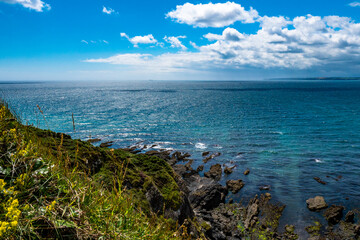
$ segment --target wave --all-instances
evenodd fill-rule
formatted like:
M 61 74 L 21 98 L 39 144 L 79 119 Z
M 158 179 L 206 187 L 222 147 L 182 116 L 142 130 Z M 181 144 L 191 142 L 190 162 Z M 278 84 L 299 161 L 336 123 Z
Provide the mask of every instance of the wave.
M 199 142 L 195 144 L 195 148 L 202 149 L 206 149 L 207 148 L 206 144 Z

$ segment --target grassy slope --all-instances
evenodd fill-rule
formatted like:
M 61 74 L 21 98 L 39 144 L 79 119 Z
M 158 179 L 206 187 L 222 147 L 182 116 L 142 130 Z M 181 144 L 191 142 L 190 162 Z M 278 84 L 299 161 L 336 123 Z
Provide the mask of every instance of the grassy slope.
M 178 239 L 185 236 L 181 236 L 175 223 L 160 216 L 151 213 L 145 194 L 150 187 L 156 188 L 161 194 L 164 199 L 164 208 L 178 209 L 181 199 L 181 194 L 175 181 L 175 175 L 170 166 L 163 159 L 141 155 L 136 155 L 120 150 L 95 147 L 89 143 L 78 140 L 72 140 L 69 136 L 22 125 L 4 105 L 0 103 L 0 238 L 17 239 L 23 238 L 28 239 L 49 238 L 56 237 L 64 239 L 100 239 Z

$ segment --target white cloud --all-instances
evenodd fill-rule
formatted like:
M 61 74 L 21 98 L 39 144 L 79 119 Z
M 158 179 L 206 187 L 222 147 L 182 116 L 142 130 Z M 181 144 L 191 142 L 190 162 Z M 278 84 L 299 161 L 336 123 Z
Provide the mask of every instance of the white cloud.
M 0 2 L 3 2 L 11 4 L 21 4 L 23 7 L 31 9 L 36 11 L 41 12 L 44 10 L 50 10 L 51 8 L 52 7 L 48 4 L 47 4 L 40 0 L 0 0 Z
M 360 7 L 360 2 L 353 2 L 349 4 L 349 6 L 354 7 Z
M 114 10 L 110 8 L 106 8 L 104 5 L 103 8 L 102 12 L 109 15 L 115 12 Z
M 123 37 L 127 38 L 134 46 L 134 47 L 138 47 L 138 44 L 153 44 L 157 43 L 157 40 L 152 36 L 154 35 L 150 34 L 143 36 L 136 36 L 131 38 L 125 33 L 120 33 L 120 36 Z
M 170 43 L 172 48 L 181 48 L 183 50 L 187 50 L 187 47 L 183 45 L 181 41 L 178 39 L 182 38 L 186 38 L 186 36 L 180 36 L 174 37 L 176 36 L 171 36 L 169 37 L 165 36 L 164 39 L 166 42 Z
M 87 44 L 91 43 L 92 44 L 100 44 L 104 43 L 105 44 L 109 44 L 109 42 L 105 40 L 97 40 L 99 41 L 91 40 L 89 41 L 85 40 L 81 40 L 81 43 Z
M 89 44 L 88 41 L 84 40 L 81 40 L 81 43 Z
M 258 12 L 251 8 L 247 11 L 239 4 L 232 2 L 227 2 L 225 3 L 217 3 L 199 4 L 195 5 L 190 3 L 186 3 L 183 5 L 178 5 L 176 9 L 166 14 L 166 16 L 174 20 L 179 23 L 183 23 L 197 27 L 205 28 L 208 27 L 222 27 L 231 25 L 235 22 L 240 21 L 243 23 L 254 23 L 258 16 Z
M 149 71 L 168 72 L 190 71 L 197 70 L 212 71 L 216 69 L 226 69 L 239 70 L 247 67 L 263 69 L 287 69 L 291 70 L 316 69 L 324 69 L 324 71 L 339 69 L 345 73 L 349 68 L 353 69 L 360 68 L 360 24 L 347 17 L 331 16 L 323 17 L 308 15 L 289 19 L 281 16 L 277 17 L 259 17 L 260 27 L 255 34 L 244 34 L 233 28 L 227 28 L 220 34 L 208 33 L 204 37 L 214 42 L 200 46 L 197 52 L 164 53 L 159 55 L 141 54 L 122 54 L 111 57 L 98 59 L 88 59 L 87 62 L 100 62 L 124 65 L 131 67 L 140 67 Z

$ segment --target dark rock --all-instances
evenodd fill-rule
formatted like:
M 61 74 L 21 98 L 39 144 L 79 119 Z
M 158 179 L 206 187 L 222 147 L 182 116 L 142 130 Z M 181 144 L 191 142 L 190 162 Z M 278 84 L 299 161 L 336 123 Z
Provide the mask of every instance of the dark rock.
M 243 186 L 245 185 L 241 179 L 237 180 L 228 180 L 226 183 L 226 185 L 230 191 L 234 194 L 235 194 L 240 191 Z
M 228 192 L 227 191 L 226 187 L 221 186 L 220 184 L 215 183 L 213 184 L 203 186 L 196 190 L 190 193 L 189 198 L 190 201 L 193 207 L 202 209 L 209 210 L 213 209 L 219 206 L 220 203 L 224 203 L 225 202 L 225 198 Z
M 150 205 L 151 209 L 154 213 L 157 213 L 162 214 L 162 212 L 164 208 L 164 199 L 161 193 L 156 187 L 152 185 L 147 191 L 145 195 Z
M 166 161 L 169 161 L 170 159 L 170 155 L 171 151 L 163 151 L 151 150 L 147 152 L 144 154 L 151 156 L 155 156 L 160 158 Z
M 352 223 L 354 223 L 355 213 L 354 211 L 348 211 L 348 212 L 345 217 L 345 222 Z
M 95 139 L 88 139 L 87 142 L 91 143 L 95 143 L 101 141 L 101 139 L 97 138 L 93 138 Z
M 234 166 L 232 167 L 225 167 L 224 172 L 226 174 L 231 174 L 233 171 Z
M 203 171 L 204 167 L 204 165 L 199 165 L 201 166 L 198 166 L 196 171 L 199 172 Z
M 246 215 L 245 219 L 244 224 L 245 229 L 248 229 L 255 225 L 258 219 L 259 209 L 259 201 L 257 197 L 257 195 L 255 198 L 250 201 L 246 209 Z
M 102 143 L 101 142 L 100 147 L 106 148 L 107 147 L 109 147 L 113 145 L 113 141 L 109 141 L 107 142 Z
M 186 169 L 188 170 L 192 170 L 191 165 L 192 165 L 194 160 L 190 159 L 185 165 Z
M 270 190 L 271 186 L 269 185 L 263 185 L 265 186 L 260 186 L 259 189 L 262 190 Z
M 270 193 L 265 193 L 265 197 L 269 199 L 273 198 L 272 197 Z
M 183 176 L 187 171 L 186 167 L 184 166 L 186 165 L 178 164 L 176 165 L 174 165 L 173 168 L 176 173 L 181 176 Z
M 343 213 L 344 207 L 342 206 L 332 205 L 325 211 L 324 216 L 330 225 L 331 224 L 337 224 L 341 219 L 343 215 Z
M 207 156 L 210 152 L 208 151 L 204 152 L 202 154 L 203 157 Z
M 211 167 L 209 171 L 204 173 L 204 176 L 210 178 L 212 178 L 218 181 L 218 179 L 219 181 L 222 175 L 222 169 L 220 164 L 216 164 L 212 166 Z
M 317 211 L 326 208 L 328 206 L 325 201 L 323 197 L 321 196 L 316 196 L 315 198 L 311 198 L 306 201 L 308 209 L 312 211 Z
M 326 185 L 326 182 L 322 181 L 319 177 L 314 177 L 314 181 L 315 180 L 319 183 L 324 184 L 322 185 Z
M 221 155 L 221 153 L 217 152 L 215 153 L 214 153 L 204 159 L 203 160 L 204 163 L 206 163 L 212 159 L 216 157 Z
M 246 175 L 247 175 L 251 172 L 250 171 L 248 168 L 247 170 L 245 170 L 243 174 Z

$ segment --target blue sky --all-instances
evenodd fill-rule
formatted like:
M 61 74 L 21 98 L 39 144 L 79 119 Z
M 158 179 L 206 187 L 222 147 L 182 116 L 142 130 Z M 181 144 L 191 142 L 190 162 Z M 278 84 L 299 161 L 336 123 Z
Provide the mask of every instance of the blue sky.
M 352 76 L 360 76 L 360 2 L 348 1 L 309 0 L 295 1 L 272 0 L 216 1 L 180 1 L 158 0 L 148 1 L 86 0 L 0 0 L 0 80 L 134 80 L 138 79 L 181 80 L 230 80 L 259 79 L 277 77 Z

